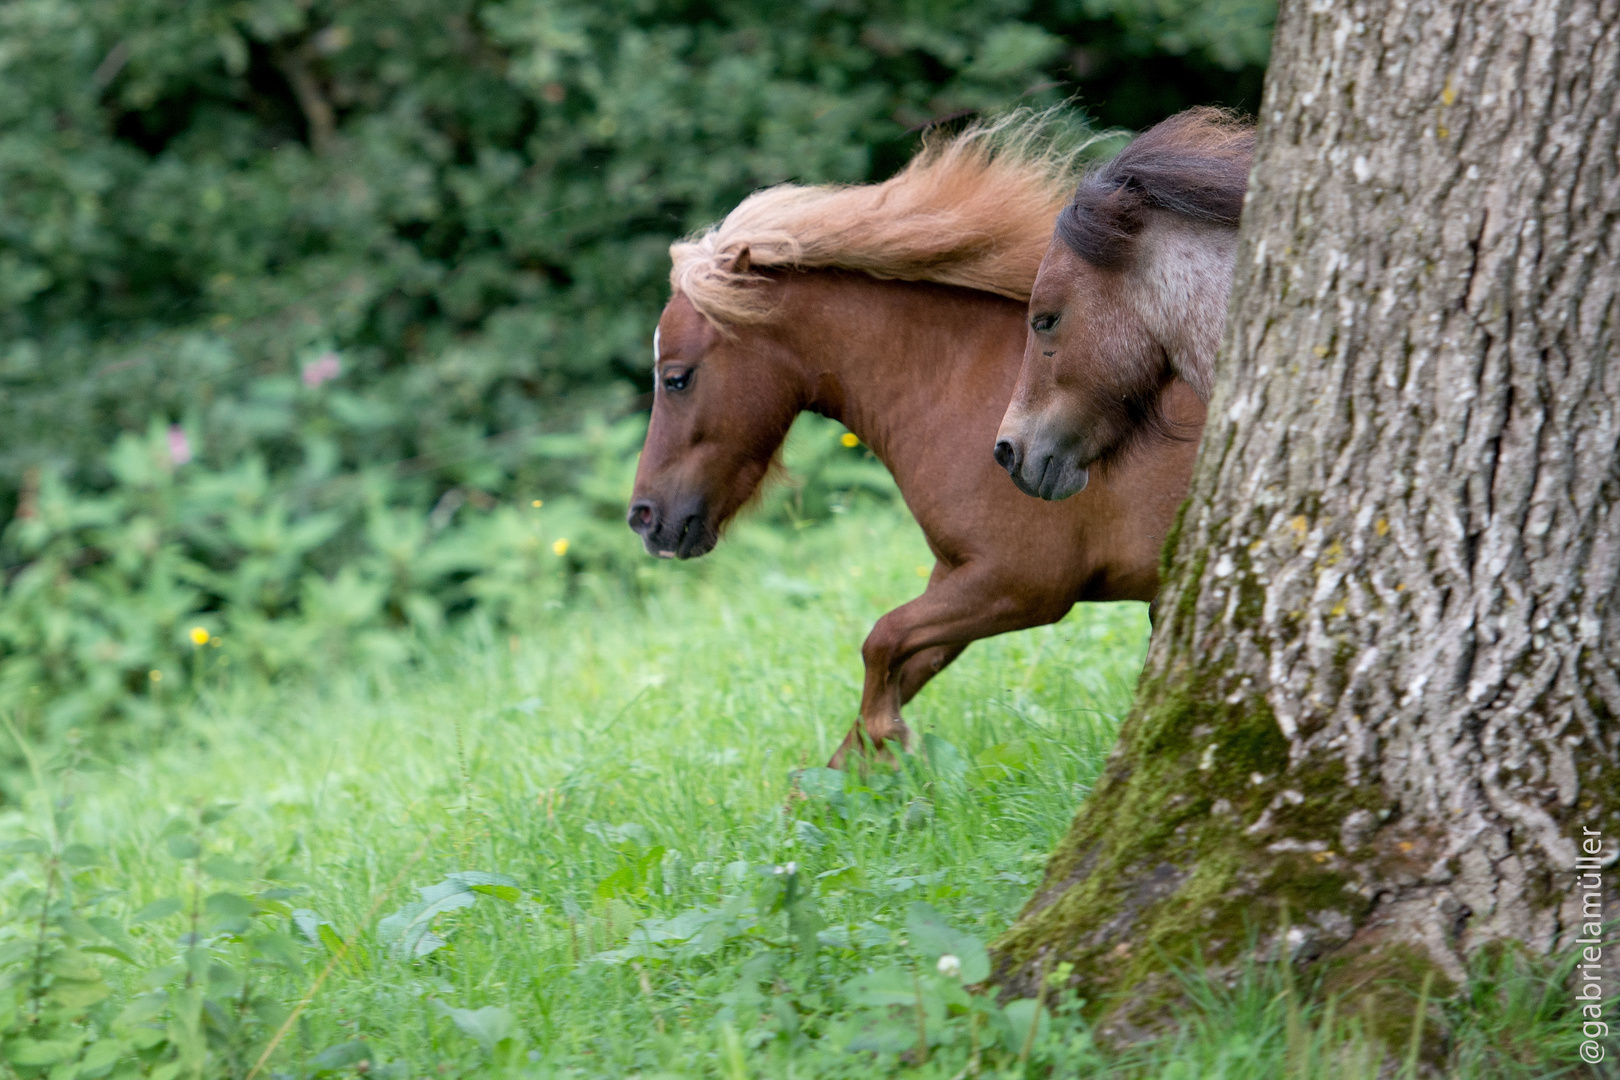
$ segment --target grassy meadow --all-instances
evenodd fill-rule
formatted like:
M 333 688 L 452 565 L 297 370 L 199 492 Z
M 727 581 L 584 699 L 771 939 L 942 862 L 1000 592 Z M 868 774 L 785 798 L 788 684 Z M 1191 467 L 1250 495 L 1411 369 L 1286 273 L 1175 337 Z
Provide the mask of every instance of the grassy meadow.
M 315 685 L 268 686 L 222 672 L 159 746 L 39 764 L 36 799 L 5 811 L 7 918 L 0 953 L 13 962 L 16 1009 L 55 1009 L 52 987 L 78 987 L 90 1001 L 76 1050 L 33 1049 L 8 1075 L 94 1080 L 97 1076 L 438 1076 L 743 1077 L 1119 1075 L 1176 1077 L 1377 1076 L 1378 1063 L 1354 1029 L 1311 1011 L 1267 972 L 1205 995 L 1179 1031 L 1128 1052 L 1099 1050 L 1069 998 L 999 1004 L 961 989 L 982 972 L 983 948 L 1028 898 L 1047 854 L 1099 770 L 1129 701 L 1149 633 L 1143 605 L 1084 605 L 1058 625 L 976 644 L 907 709 L 930 754 L 852 776 L 820 769 L 854 717 L 861 675 L 859 644 L 876 616 L 920 591 L 928 553 L 904 512 L 885 508 L 846 514 L 797 534 L 743 524 L 702 564 L 657 564 L 641 597 L 581 596 L 523 635 L 458 632 L 415 667 L 334 672 Z M 1554 991 L 1521 981 L 1497 1009 L 1470 1075 L 1551 1076 L 1496 1049 L 1508 1016 L 1532 1063 L 1557 1060 Z M 44 961 L 47 937 L 101 975 Z

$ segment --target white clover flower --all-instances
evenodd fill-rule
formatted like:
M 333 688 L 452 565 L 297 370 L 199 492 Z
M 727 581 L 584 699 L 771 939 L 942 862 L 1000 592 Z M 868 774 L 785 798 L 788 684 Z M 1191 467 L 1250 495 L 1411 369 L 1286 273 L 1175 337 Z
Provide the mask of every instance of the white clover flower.
M 937 969 L 939 973 L 949 978 L 960 978 L 962 970 L 962 964 L 960 959 L 952 954 L 945 954 L 940 957 L 937 964 Z
M 797 869 L 797 865 L 795 861 L 791 861 L 785 864 L 775 866 L 774 871 L 775 875 L 788 875 L 796 873 Z

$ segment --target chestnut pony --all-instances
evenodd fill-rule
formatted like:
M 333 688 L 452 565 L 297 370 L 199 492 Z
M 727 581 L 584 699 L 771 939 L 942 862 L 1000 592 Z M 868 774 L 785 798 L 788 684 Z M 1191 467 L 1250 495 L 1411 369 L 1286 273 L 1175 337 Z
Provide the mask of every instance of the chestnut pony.
M 1104 472 L 1143 438 L 1157 440 L 1167 435 L 1165 405 L 1186 386 L 1207 403 L 1231 286 L 1238 227 L 1254 145 L 1254 128 L 1217 109 L 1197 108 L 1174 116 L 1138 136 L 1118 156 L 1083 179 L 1061 214 L 1032 291 L 1028 337 L 1021 372 L 996 438 L 995 457 L 1024 492 L 1059 501 L 1085 489 L 1095 465 Z
M 1074 185 L 1073 161 L 1044 148 L 1038 125 L 1025 119 L 926 146 L 904 171 L 883 184 L 845 187 L 780 186 L 755 193 L 705 234 L 672 246 L 672 295 L 654 334 L 656 396 L 627 521 L 654 555 L 689 559 L 713 549 L 723 524 L 748 501 L 767 475 L 796 414 L 808 410 L 838 420 L 889 467 L 936 560 L 924 594 L 881 617 L 862 647 L 866 673 L 858 719 L 832 760 L 837 767 L 851 747 L 909 743 L 900 707 L 976 639 L 1058 620 L 1079 600 L 1148 600 L 1157 590 L 1159 548 L 1189 480 L 1193 446 L 1181 440 L 1152 440 L 1084 496 L 1057 506 L 1026 499 L 997 467 L 988 450 L 1020 369 L 1026 301 L 1056 214 Z

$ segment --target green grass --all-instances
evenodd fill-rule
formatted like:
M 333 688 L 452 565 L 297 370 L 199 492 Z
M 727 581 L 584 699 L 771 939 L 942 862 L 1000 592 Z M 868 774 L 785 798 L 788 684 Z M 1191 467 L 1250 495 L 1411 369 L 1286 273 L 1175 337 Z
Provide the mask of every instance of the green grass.
M 912 727 L 932 738 L 933 757 L 832 784 L 824 771 L 806 774 L 807 798 L 791 798 L 793 770 L 822 765 L 855 716 L 861 673 L 859 643 L 878 615 L 920 591 L 927 550 L 903 514 L 873 510 L 791 535 L 743 525 L 702 566 L 657 564 L 639 601 L 591 591 L 528 634 L 494 637 L 474 629 L 437 644 L 413 670 L 335 672 L 319 686 L 271 688 L 225 675 L 161 746 L 43 776 L 53 798 L 72 794 L 71 839 L 85 845 L 75 909 L 131 926 L 132 965 L 107 960 L 114 1008 L 161 984 L 174 1015 L 195 986 L 222 1010 L 202 1075 L 244 1076 L 297 1002 L 308 999 L 269 1061 L 269 1075 L 352 1075 L 361 1056 L 370 1075 L 697 1076 L 955 1076 L 974 1059 L 986 1075 L 1035 1068 L 1151 1076 L 1372 1076 L 1357 1034 L 1302 1008 L 1262 974 L 1215 996 L 1174 1036 L 1120 1055 L 1098 1051 L 1070 1001 L 1055 996 L 1056 1022 L 1029 1033 L 1028 1011 L 923 1022 L 933 1044 L 927 1063 L 916 1059 L 915 1012 L 851 981 L 873 970 L 943 985 L 913 921 L 923 901 L 968 939 L 990 940 L 1016 913 L 1100 766 L 1129 703 L 1149 630 L 1143 605 L 1086 605 L 1056 626 L 976 644 L 907 709 Z M 510 878 L 431 920 L 444 945 L 419 958 L 392 948 L 378 924 L 449 874 L 467 870 Z M 8 880 L 7 936 L 27 947 L 31 925 L 21 917 L 49 863 L 20 857 Z M 257 897 L 264 948 L 205 897 L 218 891 Z M 709 926 L 693 940 L 635 945 L 633 927 L 684 915 Z M 14 810 L 0 824 L 7 836 L 47 835 L 42 802 Z

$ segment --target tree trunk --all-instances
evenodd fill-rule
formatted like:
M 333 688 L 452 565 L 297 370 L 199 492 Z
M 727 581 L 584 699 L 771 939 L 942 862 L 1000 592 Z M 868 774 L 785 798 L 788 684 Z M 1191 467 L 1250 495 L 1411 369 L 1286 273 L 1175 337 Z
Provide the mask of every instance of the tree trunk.
M 1571 948 L 1593 921 L 1579 870 L 1605 865 L 1598 891 L 1614 919 L 1620 814 L 1620 359 L 1612 356 L 1620 307 L 1619 0 L 1285 0 L 1276 32 L 1216 389 L 1188 502 L 1168 545 L 1158 624 L 1134 708 L 1102 779 L 1052 858 L 1043 885 L 997 948 L 1000 980 L 1018 992 L 1067 961 L 1084 996 L 1131 989 L 1124 1001 L 1151 1000 L 1168 957 L 1236 958 L 1253 935 L 1275 956 L 1280 926 L 1295 961 L 1329 961 L 1335 986 L 1431 971 L 1454 985 L 1480 945 L 1513 941 L 1540 955 Z M 1620 992 L 1614 949 L 1607 950 L 1607 997 Z

